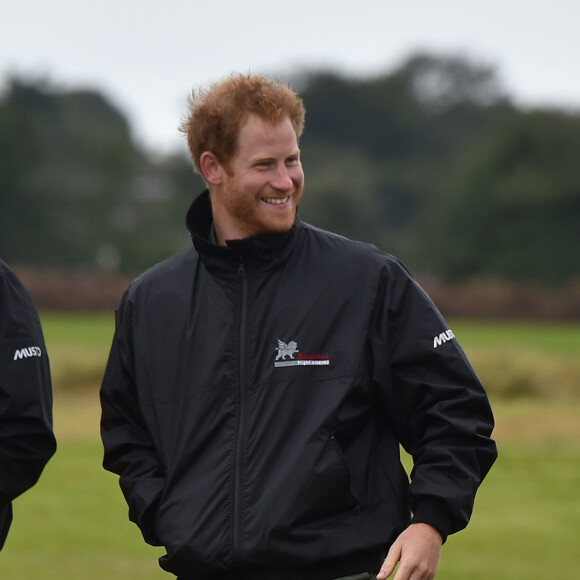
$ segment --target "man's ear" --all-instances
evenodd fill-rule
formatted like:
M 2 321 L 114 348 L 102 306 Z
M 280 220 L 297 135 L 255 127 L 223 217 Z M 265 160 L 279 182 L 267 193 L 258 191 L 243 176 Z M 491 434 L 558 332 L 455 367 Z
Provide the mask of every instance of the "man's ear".
M 220 185 L 223 180 L 224 169 L 216 155 L 210 151 L 205 151 L 200 158 L 200 167 L 202 175 L 207 183 L 213 185 Z

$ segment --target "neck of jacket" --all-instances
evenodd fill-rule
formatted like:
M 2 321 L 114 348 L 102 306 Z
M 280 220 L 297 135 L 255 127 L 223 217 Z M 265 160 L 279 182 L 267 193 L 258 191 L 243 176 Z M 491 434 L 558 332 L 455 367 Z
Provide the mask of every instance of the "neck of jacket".
M 222 271 L 228 272 L 242 264 L 264 271 L 271 270 L 286 262 L 290 255 L 303 226 L 302 222 L 298 216 L 290 230 L 280 233 L 267 233 L 236 240 L 228 240 L 225 246 L 216 244 L 211 233 L 213 226 L 213 217 L 209 193 L 206 189 L 192 203 L 187 213 L 186 222 L 193 244 L 203 263 L 210 272 L 215 273 Z

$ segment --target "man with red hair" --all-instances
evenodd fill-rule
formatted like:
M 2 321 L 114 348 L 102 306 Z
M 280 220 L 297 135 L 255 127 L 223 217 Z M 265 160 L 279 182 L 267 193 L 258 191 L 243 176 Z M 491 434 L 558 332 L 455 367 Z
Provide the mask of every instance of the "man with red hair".
M 497 455 L 491 436 L 493 419 L 485 391 L 439 312 L 398 260 L 370 245 L 355 242 L 305 224 L 296 214 L 305 187 L 299 141 L 305 121 L 302 100 L 286 86 L 257 75 L 235 75 L 192 97 L 189 117 L 183 125 L 195 167 L 207 183 L 207 190 L 194 200 L 186 219 L 194 246 L 152 268 L 131 284 L 118 307 L 116 332 L 101 392 L 105 468 L 118 474 L 131 516 L 149 543 L 166 547 L 159 564 L 182 580 L 313 580 L 386 578 L 399 566 L 394 580 L 433 579 L 444 539 L 468 523 L 476 490 Z M 400 443 L 414 458 L 411 483 L 399 459 Z M 435 342 L 444 333 L 448 340 Z

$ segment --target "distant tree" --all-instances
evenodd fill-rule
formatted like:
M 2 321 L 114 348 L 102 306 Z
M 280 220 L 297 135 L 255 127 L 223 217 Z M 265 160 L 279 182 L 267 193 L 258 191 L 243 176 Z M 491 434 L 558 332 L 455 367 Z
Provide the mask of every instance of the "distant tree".
M 198 184 L 187 160 L 150 159 L 134 142 L 127 120 L 100 92 L 88 90 L 60 91 L 45 81 L 12 78 L 0 98 L 0 247 L 4 259 L 11 262 L 60 267 L 119 267 L 129 272 L 138 271 L 173 252 L 184 243 L 176 237 L 173 209 L 185 188 Z
M 548 284 L 563 284 L 577 279 L 580 275 L 580 156 L 580 116 L 555 111 L 540 110 L 521 114 L 497 131 L 495 139 L 491 140 L 473 156 L 454 185 L 455 189 L 445 203 L 448 209 L 439 232 L 433 236 L 438 241 L 430 248 L 435 251 L 432 259 L 450 279 L 464 279 L 475 275 Z
M 103 236 L 107 237 L 111 228 L 110 215 L 117 199 L 127 195 L 133 174 L 144 161 L 143 156 L 132 143 L 127 121 L 101 94 L 88 91 L 76 91 L 60 93 L 46 83 L 12 79 L 0 103 L 0 159 L 7 160 L 0 173 L 3 202 L 1 236 L 3 252 L 7 259 L 18 262 L 70 266 L 91 260 Z M 4 206 L 6 198 L 10 205 Z
M 349 149 L 358 149 L 366 155 L 378 159 L 386 157 L 397 159 L 414 154 L 423 146 L 417 129 L 426 121 L 424 113 L 409 91 L 410 87 L 393 75 L 366 80 L 347 79 L 334 73 L 321 72 L 305 77 L 303 81 L 305 85 L 301 93 L 307 110 L 308 120 L 303 142 L 307 146 L 314 141 L 343 146 Z
M 375 244 L 401 257 L 415 272 L 428 271 L 443 278 L 460 281 L 479 276 L 557 284 L 580 279 L 578 235 L 580 220 L 580 114 L 551 110 L 524 111 L 517 108 L 506 95 L 493 67 L 456 56 L 415 54 L 394 70 L 369 78 L 350 78 L 332 71 L 299 71 L 291 82 L 303 96 L 308 118 L 301 144 L 307 187 L 300 209 L 301 217 L 322 227 Z M 160 157 L 143 151 L 135 142 L 125 116 L 99 91 L 58 89 L 46 81 L 11 78 L 0 96 L 0 253 L 8 262 L 76 268 L 107 268 L 138 272 L 189 244 L 183 217 L 192 199 L 205 186 L 183 153 Z
M 393 75 L 402 80 L 417 101 L 432 111 L 440 112 L 451 109 L 460 105 L 469 104 L 485 107 L 496 103 L 507 98 L 493 66 L 478 64 L 467 60 L 463 57 L 454 55 L 447 57 L 429 54 L 416 54 L 409 58 Z
M 424 233 L 429 230 L 439 233 L 429 222 L 442 220 L 449 207 L 444 203 L 460 169 L 458 165 L 468 150 L 475 150 L 515 113 L 492 68 L 471 63 L 459 57 L 438 57 L 421 54 L 410 58 L 392 73 L 366 79 L 351 79 L 329 72 L 303 74 L 298 80 L 307 110 L 307 124 L 302 146 L 306 165 L 315 151 L 316 162 L 309 165 L 307 194 L 303 203 L 305 217 L 349 236 L 356 235 L 399 254 L 412 264 L 423 267 L 433 257 L 429 247 L 432 243 Z M 323 184 L 318 173 L 330 174 L 334 168 L 335 178 L 331 188 L 329 178 Z M 340 219 L 334 220 L 338 208 L 343 208 Z

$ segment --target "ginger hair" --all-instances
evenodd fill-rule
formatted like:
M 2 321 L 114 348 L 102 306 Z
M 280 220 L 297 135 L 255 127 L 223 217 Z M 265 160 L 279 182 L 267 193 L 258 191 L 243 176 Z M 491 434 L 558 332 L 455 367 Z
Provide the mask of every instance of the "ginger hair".
M 250 114 L 255 114 L 264 120 L 274 124 L 289 118 L 294 128 L 298 141 L 304 128 L 305 110 L 301 98 L 286 85 L 269 79 L 263 75 L 249 74 L 234 74 L 224 80 L 214 83 L 206 90 L 193 91 L 188 100 L 189 112 L 180 127 L 180 131 L 185 134 L 195 169 L 200 174 L 200 158 L 205 151 L 212 151 L 226 168 L 237 152 L 239 132 Z

